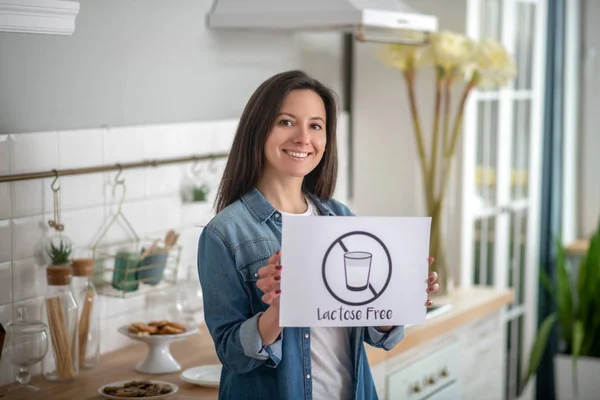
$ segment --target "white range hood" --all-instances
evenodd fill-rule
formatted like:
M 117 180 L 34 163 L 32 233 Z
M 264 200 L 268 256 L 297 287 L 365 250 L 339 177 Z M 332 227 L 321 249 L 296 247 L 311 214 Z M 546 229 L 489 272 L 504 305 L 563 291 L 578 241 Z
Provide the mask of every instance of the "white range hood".
M 206 19 L 208 27 L 212 29 L 252 29 L 297 31 L 324 30 L 332 30 L 354 34 L 358 40 L 384 42 L 421 43 L 427 40 L 428 33 L 438 31 L 438 20 L 436 16 L 423 14 L 413 9 L 400 0 L 214 0 L 213 6 Z
M 75 26 L 75 20 L 79 11 L 80 5 L 78 1 L 56 0 L 0 0 L 0 32 L 33 33 L 39 34 L 70 35 L 74 32 Z

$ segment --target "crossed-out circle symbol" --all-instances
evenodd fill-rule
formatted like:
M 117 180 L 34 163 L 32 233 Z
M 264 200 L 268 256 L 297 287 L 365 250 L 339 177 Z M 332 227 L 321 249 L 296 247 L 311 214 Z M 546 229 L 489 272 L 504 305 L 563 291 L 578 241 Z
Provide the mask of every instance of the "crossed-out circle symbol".
M 324 256 L 322 266 L 322 276 L 325 286 L 331 295 L 337 300 L 347 305 L 358 306 L 369 304 L 381 296 L 388 286 L 391 279 L 392 271 L 392 263 L 390 254 L 384 243 L 376 236 L 370 233 L 362 231 L 354 231 L 345 234 L 336 239 L 327 250 Z M 361 301 L 350 301 L 345 299 L 336 293 L 329 285 L 326 275 L 326 270 L 329 256 L 331 252 L 336 246 L 340 246 L 344 253 L 348 253 L 349 250 L 342 240 L 354 235 L 364 235 L 376 241 L 383 249 L 387 258 L 388 268 L 386 281 L 382 288 L 378 290 L 373 286 L 371 282 L 368 282 L 368 288 L 372 295 L 369 299 Z

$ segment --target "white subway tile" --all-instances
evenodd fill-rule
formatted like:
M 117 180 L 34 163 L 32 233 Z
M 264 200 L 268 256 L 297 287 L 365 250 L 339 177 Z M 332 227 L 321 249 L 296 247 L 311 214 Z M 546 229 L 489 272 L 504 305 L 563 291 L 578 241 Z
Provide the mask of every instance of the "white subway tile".
M 134 127 L 123 127 L 111 128 L 105 131 L 104 148 L 104 162 L 107 164 L 112 164 L 138 161 L 144 158 L 144 139 L 143 128 L 136 126 Z
M 177 156 L 187 156 L 197 154 L 199 154 L 198 149 L 194 148 L 194 138 L 197 134 L 202 123 L 198 122 L 190 122 L 188 123 L 182 123 L 171 126 L 170 135 L 174 136 L 177 140 L 172 141 L 177 145 Z
M 200 228 L 208 223 L 214 214 L 213 207 L 213 202 L 208 201 L 204 202 L 185 203 L 181 205 L 181 224 L 182 228 Z
M 10 188 L 10 184 L 5 182 L 6 183 L 0 183 L 0 220 L 7 219 L 11 217 L 11 205 L 10 196 L 11 192 Z
M 184 137 L 181 133 L 181 128 L 178 127 L 178 123 L 171 125 L 160 125 L 143 127 L 144 141 L 145 148 L 144 153 L 146 159 L 163 159 L 188 155 L 182 144 Z M 183 155 L 181 151 L 185 152 Z
M 11 209 L 13 218 L 17 218 L 41 214 L 48 210 L 52 210 L 52 192 L 49 187 L 45 190 L 44 185 L 47 181 L 39 178 L 32 180 L 19 181 L 11 183 Z
M 128 201 L 140 199 L 144 198 L 146 194 L 146 171 L 141 168 L 139 169 L 131 169 L 122 171 L 119 179 L 123 179 L 125 184 L 125 200 Z M 121 199 L 122 193 L 122 186 L 118 186 L 117 185 L 114 198 L 113 195 L 114 186 L 118 172 L 112 172 L 108 173 L 105 173 L 104 184 L 105 198 L 107 202 L 116 204 Z
M 236 131 L 238 123 L 238 119 L 229 119 L 227 120 L 218 121 L 209 124 L 204 128 L 209 130 L 214 133 L 213 143 L 213 147 L 210 152 L 225 153 L 229 153 Z
M 95 238 L 101 233 L 101 229 L 105 226 L 104 209 L 101 205 L 96 207 L 64 212 L 62 215 L 62 220 L 65 226 L 65 230 L 64 233 L 72 240 L 76 247 L 81 248 L 90 248 Z
M 145 296 L 133 296 L 133 297 L 121 299 L 122 298 L 106 297 L 106 310 L 107 310 L 105 318 L 110 319 L 117 317 L 127 317 L 129 314 L 141 311 L 143 311 L 146 303 Z
M 22 173 L 40 171 L 45 171 L 58 168 L 57 132 L 39 132 L 41 133 L 13 134 L 9 136 L 11 156 L 10 157 L 10 173 Z
M 62 210 L 66 210 L 79 209 L 87 207 L 95 207 L 104 204 L 104 173 L 96 173 L 94 174 L 89 174 L 63 177 L 60 181 L 60 202 Z M 51 189 L 49 194 L 52 195 Z
M 11 262 L 4 262 L 0 264 L 0 306 L 12 302 L 13 295 L 12 286 L 12 266 Z
M 146 169 L 146 197 L 152 197 L 179 194 L 182 178 L 182 165 L 168 165 L 166 166 L 161 166 L 154 168 L 150 168 Z
M 173 229 L 179 232 L 181 221 L 181 201 L 176 197 L 166 197 L 168 198 L 163 198 L 147 200 L 147 219 L 146 232 L 153 232 L 168 231 L 169 229 Z
M 14 301 L 19 301 L 36 297 L 44 296 L 46 292 L 46 267 L 42 265 L 34 258 L 29 258 L 27 259 L 13 261 L 13 285 L 14 291 L 13 295 Z
M 12 242 L 11 227 L 10 220 L 0 220 L 0 263 L 7 262 L 12 259 Z
M 15 320 L 19 318 L 20 313 L 24 312 L 23 317 L 27 319 L 35 319 L 44 321 L 45 317 L 42 313 L 43 313 L 43 308 L 42 308 L 45 297 L 40 295 L 39 297 L 29 298 L 25 300 L 19 301 L 15 301 L 12 312 Z
M 12 219 L 12 236 L 13 240 L 12 247 L 12 256 L 13 260 L 27 259 L 33 257 L 39 257 L 42 253 L 41 249 L 43 245 L 42 241 L 45 235 L 49 230 L 47 220 L 49 219 L 47 215 L 38 215 L 36 216 Z
M 103 151 L 104 129 L 89 129 L 87 130 L 75 130 L 58 132 L 58 148 L 60 160 L 60 169 L 66 169 L 103 165 Z
M 0 175 L 5 175 L 9 174 L 10 170 L 9 163 L 10 159 L 9 144 L 9 135 L 4 134 L 0 136 Z

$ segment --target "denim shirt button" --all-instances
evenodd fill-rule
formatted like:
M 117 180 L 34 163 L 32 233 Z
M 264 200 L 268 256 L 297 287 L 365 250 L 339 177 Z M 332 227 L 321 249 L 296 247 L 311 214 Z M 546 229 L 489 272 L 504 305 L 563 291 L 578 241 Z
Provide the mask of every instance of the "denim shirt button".
M 309 334 L 308 333 L 303 336 L 307 339 L 309 338 Z
M 278 219 L 280 218 L 280 214 L 279 213 L 275 213 L 275 218 Z
M 258 277 L 258 273 L 254 273 L 254 277 Z
M 311 378 L 311 375 L 309 374 L 307 374 L 306 377 L 307 380 Z

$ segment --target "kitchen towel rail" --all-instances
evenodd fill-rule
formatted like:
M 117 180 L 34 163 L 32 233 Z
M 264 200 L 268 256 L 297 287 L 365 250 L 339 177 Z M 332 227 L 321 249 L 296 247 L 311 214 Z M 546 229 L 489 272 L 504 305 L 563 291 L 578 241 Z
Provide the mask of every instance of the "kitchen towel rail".
M 122 170 L 157 166 L 180 163 L 195 162 L 218 159 L 228 157 L 229 153 L 212 153 L 214 154 L 198 155 L 163 159 L 149 160 L 126 163 L 119 163 L 108 165 L 97 166 L 91 167 L 56 170 L 8 175 L 0 175 L 0 183 L 5 182 L 11 182 L 36 179 L 58 177 L 112 171 L 122 171 Z

